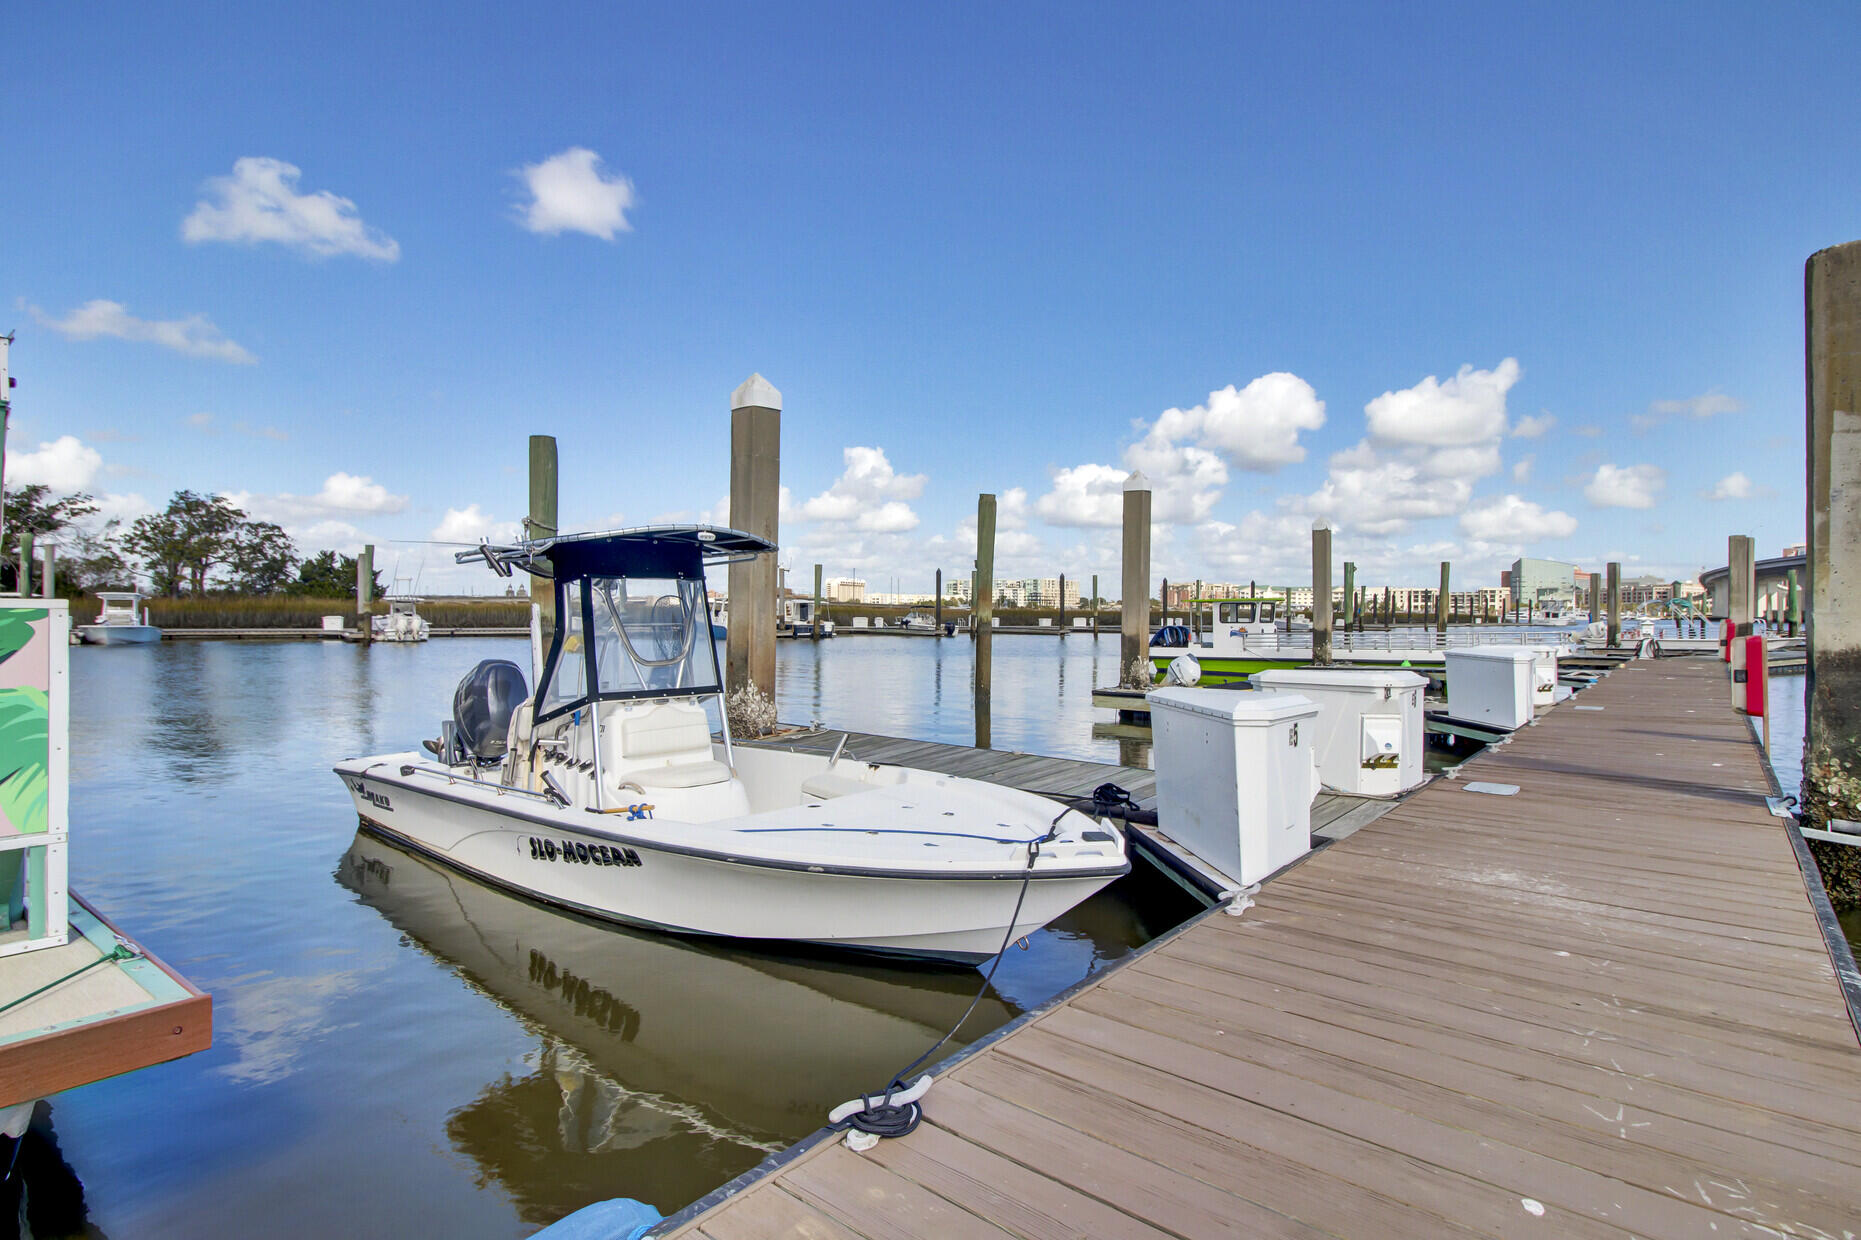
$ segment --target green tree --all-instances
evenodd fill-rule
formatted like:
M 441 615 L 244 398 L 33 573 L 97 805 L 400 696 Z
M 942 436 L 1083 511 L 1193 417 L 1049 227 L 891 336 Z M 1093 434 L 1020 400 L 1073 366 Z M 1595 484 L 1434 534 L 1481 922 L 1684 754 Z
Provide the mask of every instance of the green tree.
M 78 493 L 53 500 L 46 484 L 30 484 L 6 490 L 3 499 L 6 542 L 15 548 L 21 534 L 30 532 L 35 542 L 52 541 L 61 547 L 59 579 L 75 586 L 87 585 L 89 560 L 114 554 L 114 522 L 107 523 L 98 534 L 86 531 L 84 521 L 99 511 L 91 495 Z M 0 588 L 16 591 L 18 570 L 16 555 L 0 556 Z
M 231 588 L 259 592 L 273 590 L 288 582 L 295 565 L 295 550 L 281 529 L 272 523 L 255 521 L 221 495 L 204 495 L 185 490 L 175 493 L 164 511 L 137 518 L 122 541 L 125 549 L 143 562 L 156 592 L 177 597 L 185 588 L 196 595 L 207 593 L 214 570 L 224 568 L 231 576 Z
M 236 593 L 267 594 L 280 591 L 288 585 L 297 566 L 296 548 L 288 536 L 277 524 L 261 521 L 245 521 L 234 531 L 226 564 L 232 578 L 230 586 Z
M 353 596 L 357 572 L 357 559 L 327 549 L 307 558 L 298 566 L 298 579 L 285 588 L 287 593 L 308 597 L 344 598 Z M 372 595 L 378 598 L 385 592 L 377 569 L 373 574 Z

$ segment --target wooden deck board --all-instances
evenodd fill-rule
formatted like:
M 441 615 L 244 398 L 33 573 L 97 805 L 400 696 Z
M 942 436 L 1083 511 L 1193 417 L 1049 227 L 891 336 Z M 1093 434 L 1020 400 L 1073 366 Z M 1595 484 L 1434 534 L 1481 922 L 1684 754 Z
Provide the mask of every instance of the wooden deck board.
M 1243 917 L 1208 916 L 945 1072 L 926 1099 L 926 1126 L 863 1157 L 824 1141 L 674 1233 L 725 1239 L 971 1234 L 971 1223 L 1013 1235 L 1653 1236 L 1851 1234 L 1861 1205 L 1861 1051 L 1785 833 L 1763 804 L 1769 782 L 1716 661 L 1632 662 L 1583 693 L 1599 711 L 1558 711 L 1472 761 L 1462 777 L 1518 785 L 1516 797 L 1485 797 L 1442 779 L 1269 883 Z M 1031 772 L 1043 783 L 1068 770 L 1028 758 L 991 766 L 999 783 Z M 1356 808 L 1325 803 L 1313 822 L 1349 823 Z

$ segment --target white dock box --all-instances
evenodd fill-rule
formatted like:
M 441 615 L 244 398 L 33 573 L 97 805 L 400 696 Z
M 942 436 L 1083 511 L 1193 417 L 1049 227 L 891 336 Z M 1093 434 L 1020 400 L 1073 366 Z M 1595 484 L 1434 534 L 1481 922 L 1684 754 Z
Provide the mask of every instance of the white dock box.
M 1318 706 L 1298 694 L 1168 686 L 1147 694 L 1153 727 L 1153 758 L 1157 775 L 1159 830 L 1240 885 L 1253 884 L 1303 856 L 1310 849 L 1310 808 L 1317 791 L 1315 736 Z
M 1393 796 L 1424 782 L 1423 695 L 1427 678 L 1410 671 L 1352 668 L 1268 669 L 1249 678 L 1260 689 L 1294 692 L 1309 699 L 1318 707 L 1316 726 L 1318 764 L 1322 785 L 1338 792 L 1366 796 Z
M 1528 647 L 1534 655 L 1533 668 L 1533 700 L 1535 711 L 1542 711 L 1555 703 L 1558 684 L 1558 648 L 1550 645 L 1533 645 Z
M 1524 647 L 1491 646 L 1446 650 L 1447 712 L 1454 719 L 1510 730 L 1526 726 L 1533 718 L 1534 651 Z

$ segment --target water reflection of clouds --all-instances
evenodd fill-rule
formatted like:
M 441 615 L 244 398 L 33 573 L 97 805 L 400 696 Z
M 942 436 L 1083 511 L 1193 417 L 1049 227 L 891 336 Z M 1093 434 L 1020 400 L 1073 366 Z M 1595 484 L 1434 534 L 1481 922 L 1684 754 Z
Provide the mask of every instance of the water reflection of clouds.
M 214 987 L 216 1041 L 231 1043 L 236 1058 L 216 1068 L 218 1073 L 244 1086 L 266 1085 L 290 1076 L 309 1043 L 357 1026 L 357 1021 L 333 1019 L 332 1010 L 356 994 L 376 971 L 347 970 L 318 974 L 278 974 L 267 972 L 226 979 Z

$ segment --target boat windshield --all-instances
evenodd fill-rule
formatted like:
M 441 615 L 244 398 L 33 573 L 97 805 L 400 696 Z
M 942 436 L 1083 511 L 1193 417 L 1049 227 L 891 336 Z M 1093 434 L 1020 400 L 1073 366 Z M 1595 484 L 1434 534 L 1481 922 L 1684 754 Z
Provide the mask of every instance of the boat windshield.
M 1218 603 L 1219 623 L 1229 624 L 1240 623 L 1253 623 L 1255 619 L 1255 607 L 1254 603 L 1230 602 Z
M 718 693 L 721 681 L 705 606 L 702 579 L 597 577 L 588 579 L 598 696 L 675 695 Z

